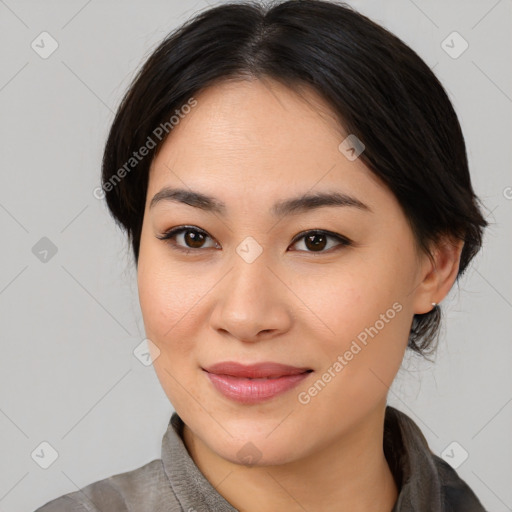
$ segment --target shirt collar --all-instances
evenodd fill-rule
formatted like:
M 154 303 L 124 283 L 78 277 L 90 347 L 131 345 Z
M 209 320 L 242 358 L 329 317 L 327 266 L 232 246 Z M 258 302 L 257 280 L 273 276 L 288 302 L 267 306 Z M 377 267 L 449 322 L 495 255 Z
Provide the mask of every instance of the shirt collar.
M 407 415 L 390 406 L 386 406 L 383 447 L 386 458 L 399 489 L 398 499 L 391 512 L 408 511 L 412 510 L 420 512 L 443 512 L 441 497 L 441 484 L 435 460 L 426 440 L 419 428 Z
M 173 412 L 166 432 L 162 442 L 162 459 L 165 472 L 178 501 L 184 511 L 201 510 L 209 510 L 221 512 L 239 512 L 230 503 L 225 500 L 203 475 L 189 454 L 183 441 L 183 422 L 176 412 Z
M 445 505 L 446 496 L 443 492 L 443 485 L 451 486 L 458 494 L 466 497 L 473 508 L 464 510 L 485 512 L 472 492 L 448 465 L 430 451 L 427 441 L 418 427 L 407 415 L 390 406 L 386 406 L 383 446 L 385 455 L 399 490 L 399 496 L 391 512 L 443 512 L 448 509 Z M 164 469 L 174 492 L 184 511 L 200 508 L 219 512 L 238 512 L 230 503 L 225 500 L 203 475 L 189 454 L 183 441 L 183 421 L 174 411 L 162 442 L 162 458 Z

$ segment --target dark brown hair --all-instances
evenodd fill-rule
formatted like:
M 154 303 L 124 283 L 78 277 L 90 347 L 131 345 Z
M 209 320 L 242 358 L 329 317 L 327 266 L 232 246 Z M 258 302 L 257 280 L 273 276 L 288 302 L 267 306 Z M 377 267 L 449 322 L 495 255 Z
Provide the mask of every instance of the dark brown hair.
M 169 120 L 195 94 L 220 80 L 270 77 L 295 90 L 305 85 L 320 94 L 329 104 L 347 133 L 355 134 L 366 147 L 360 157 L 373 173 L 383 180 L 398 200 L 411 227 L 420 250 L 431 256 L 431 248 L 444 234 L 464 242 L 457 279 L 461 276 L 482 244 L 483 229 L 487 226 L 471 184 L 464 138 L 454 109 L 443 87 L 425 62 L 410 48 L 394 35 L 345 4 L 319 0 L 291 0 L 265 5 L 255 2 L 231 2 L 202 11 L 167 36 L 151 54 L 139 71 L 119 106 L 106 143 L 102 168 L 102 193 L 115 220 L 127 233 L 137 263 L 150 164 L 166 137 L 154 135 L 158 127 L 169 126 Z M 441 318 L 440 306 L 428 313 L 414 316 L 408 345 L 414 351 L 425 354 L 434 349 Z M 134 153 L 144 146 L 148 155 L 134 161 Z

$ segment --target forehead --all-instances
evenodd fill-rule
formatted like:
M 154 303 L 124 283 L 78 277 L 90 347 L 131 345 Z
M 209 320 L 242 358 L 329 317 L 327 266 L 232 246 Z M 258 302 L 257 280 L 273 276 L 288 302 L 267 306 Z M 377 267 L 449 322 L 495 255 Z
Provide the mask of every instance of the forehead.
M 198 104 L 182 115 L 163 144 L 151 167 L 148 196 L 164 186 L 171 185 L 187 186 L 195 190 L 223 192 L 226 197 L 260 192 L 262 196 L 275 194 L 288 196 L 291 192 L 303 193 L 310 189 L 336 187 L 353 194 L 364 193 L 367 198 L 371 188 L 382 188 L 382 184 L 359 159 L 350 162 L 338 148 L 347 135 L 333 112 L 320 96 L 310 89 L 302 88 L 298 93 L 275 81 L 254 79 L 221 82 L 202 91 L 194 97 Z

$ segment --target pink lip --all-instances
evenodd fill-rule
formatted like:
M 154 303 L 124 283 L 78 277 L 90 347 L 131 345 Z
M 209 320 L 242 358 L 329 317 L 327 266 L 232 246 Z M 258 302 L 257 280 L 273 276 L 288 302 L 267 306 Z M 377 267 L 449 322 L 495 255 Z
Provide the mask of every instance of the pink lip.
M 234 361 L 226 361 L 212 365 L 203 369 L 210 373 L 221 375 L 226 375 L 238 377 L 254 378 L 273 377 L 277 377 L 301 374 L 312 369 L 305 367 L 297 367 L 271 362 L 265 362 L 247 365 L 242 364 Z
M 204 371 L 216 389 L 225 396 L 240 403 L 253 404 L 268 400 L 295 387 L 311 373 L 312 369 L 293 367 L 276 363 L 262 363 L 248 366 L 233 362 L 226 362 L 211 366 Z

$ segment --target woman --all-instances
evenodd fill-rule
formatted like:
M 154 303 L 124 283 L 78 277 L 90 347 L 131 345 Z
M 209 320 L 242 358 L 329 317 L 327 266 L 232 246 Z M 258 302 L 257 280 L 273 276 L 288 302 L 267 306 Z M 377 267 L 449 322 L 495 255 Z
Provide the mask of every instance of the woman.
M 481 246 L 485 222 L 471 184 L 463 134 L 447 94 L 427 65 L 399 39 L 352 9 L 336 3 L 315 0 L 277 3 L 270 7 L 246 3 L 228 4 L 205 10 L 167 37 L 147 60 L 122 101 L 107 140 L 103 163 L 103 186 L 96 193 L 104 197 L 117 223 L 127 231 L 137 267 L 139 296 L 151 357 L 162 387 L 175 409 L 162 443 L 162 457 L 130 472 L 112 476 L 44 505 L 39 512 L 74 510 L 258 511 L 484 511 L 476 495 L 448 464 L 432 453 L 418 426 L 403 413 L 387 405 L 387 394 L 407 348 L 425 355 L 434 350 L 441 317 L 440 304 Z

